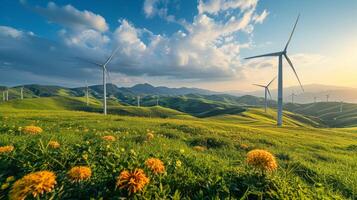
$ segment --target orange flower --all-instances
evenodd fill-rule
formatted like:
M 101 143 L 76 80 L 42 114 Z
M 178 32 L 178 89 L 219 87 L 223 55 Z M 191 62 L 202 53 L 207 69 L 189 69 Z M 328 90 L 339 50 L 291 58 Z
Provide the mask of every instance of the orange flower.
M 203 146 L 194 146 L 193 149 L 197 151 L 205 151 L 207 148 Z
M 149 158 L 145 163 L 149 169 L 151 169 L 155 174 L 164 173 L 165 171 L 165 167 L 163 162 L 159 159 L 153 158 Z
M 30 126 L 25 126 L 22 130 L 24 133 L 34 135 L 39 134 L 43 132 L 42 128 L 41 128 L 37 126 L 32 126 L 32 125 Z
M 102 139 L 108 141 L 114 141 L 117 139 L 113 136 L 109 135 L 105 136 L 103 136 Z
M 0 155 L 2 153 L 6 153 L 10 152 L 14 150 L 14 146 L 10 145 L 6 146 L 4 146 L 0 147 Z
M 249 152 L 248 151 L 246 162 L 250 165 L 254 167 L 263 171 L 267 171 L 269 172 L 273 171 L 277 169 L 277 163 L 274 156 L 269 152 L 265 150 L 256 149 Z
M 132 172 L 128 172 L 130 171 L 125 170 L 121 172 L 117 179 L 116 187 L 122 189 L 127 189 L 129 192 L 129 194 L 139 192 L 137 191 L 142 191 L 142 190 L 149 182 L 149 178 L 147 177 L 142 169 L 136 169 Z
M 31 173 L 16 181 L 13 186 L 9 194 L 9 199 L 12 200 L 23 200 L 29 195 L 33 195 L 31 196 L 36 197 L 46 192 L 51 192 L 56 184 L 56 176 L 53 172 L 49 171 L 41 171 L 37 172 Z
M 54 149 L 56 149 L 60 147 L 60 144 L 56 141 L 49 141 L 48 146 Z
M 77 166 L 72 168 L 71 168 L 67 174 L 69 178 L 73 182 L 78 182 L 89 179 L 90 178 L 92 173 L 90 168 L 85 166 Z

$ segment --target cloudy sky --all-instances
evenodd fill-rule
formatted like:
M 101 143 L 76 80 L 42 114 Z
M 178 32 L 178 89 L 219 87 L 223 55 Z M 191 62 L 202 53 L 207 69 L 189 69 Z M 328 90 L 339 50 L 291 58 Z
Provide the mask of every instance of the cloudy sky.
M 237 90 L 247 91 L 256 89 L 250 84 L 269 82 L 277 73 L 277 59 L 269 59 L 243 60 L 248 56 L 279 51 L 283 49 L 288 38 L 297 15 L 301 14 L 300 20 L 288 50 L 289 54 L 304 85 L 313 83 L 357 87 L 357 0 L 273 0 L 156 0 L 108 0 L 104 1 L 92 0 L 84 1 L 2 0 L 0 8 L 0 85 L 14 85 L 34 83 L 62 85 L 72 87 L 83 85 L 87 79 L 90 84 L 99 84 L 101 80 L 101 70 L 90 62 L 103 63 L 114 49 L 119 48 L 108 68 L 110 72 L 110 81 L 120 86 L 127 86 L 147 82 L 154 85 L 199 87 L 218 91 Z M 291 70 L 285 62 L 284 73 L 284 86 L 298 85 L 298 83 Z

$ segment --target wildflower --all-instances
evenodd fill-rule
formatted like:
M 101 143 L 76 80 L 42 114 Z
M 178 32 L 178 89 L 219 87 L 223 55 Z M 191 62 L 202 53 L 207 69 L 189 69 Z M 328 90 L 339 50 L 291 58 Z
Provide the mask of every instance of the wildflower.
M 60 144 L 56 141 L 49 141 L 48 146 L 54 149 L 56 149 L 60 147 Z
M 105 135 L 107 136 L 103 136 L 102 139 L 108 141 L 114 141 L 117 139 L 115 137 L 110 135 Z
M 88 158 L 88 154 L 83 154 L 82 156 L 84 160 L 87 160 Z
M 12 188 L 9 194 L 9 199 L 12 200 L 24 199 L 29 195 L 33 195 L 31 196 L 36 197 L 46 192 L 51 192 L 56 184 L 56 176 L 53 172 L 49 171 L 38 171 L 40 172 L 35 172 L 31 173 L 16 181 L 12 187 Z
M 121 172 L 117 179 L 116 186 L 117 188 L 124 189 L 124 188 L 128 190 L 129 192 L 129 194 L 134 193 L 135 193 L 142 190 L 146 184 L 147 185 L 149 182 L 149 178 L 147 177 L 142 169 L 136 169 L 132 172 L 128 172 L 130 171 L 125 170 Z
M 14 176 L 10 176 L 6 178 L 6 182 L 12 182 L 16 179 L 15 178 Z
M 184 149 L 180 149 L 180 153 L 184 154 L 183 153 L 186 151 Z
M 199 146 L 194 146 L 193 149 L 197 151 L 205 151 L 207 148 L 203 146 L 201 146 L 197 145 Z
M 246 161 L 247 161 L 248 164 L 254 167 L 263 171 L 267 171 L 270 172 L 276 170 L 277 166 L 277 164 L 274 156 L 269 152 L 264 150 L 256 149 L 249 152 L 248 152 Z
M 71 168 L 67 174 L 70 180 L 71 178 L 72 182 L 78 182 L 89 179 L 90 178 L 92 173 L 90 168 L 85 166 L 78 166 Z
M 250 147 L 246 144 L 240 144 L 240 148 L 245 150 L 249 148 Z
M 182 166 L 182 162 L 179 160 L 177 160 L 176 163 L 176 168 L 180 168 Z
M 154 134 L 152 132 L 148 132 L 146 137 L 148 141 L 149 140 L 152 140 L 154 138 Z
M 0 149 L 0 154 L 5 153 L 6 153 L 10 152 L 14 150 L 14 146 L 10 145 L 6 146 L 1 146 Z
M 149 169 L 151 169 L 155 174 L 164 173 L 165 171 L 165 167 L 163 162 L 159 159 L 153 158 L 149 158 L 145 163 Z
M 6 189 L 10 186 L 9 183 L 5 183 L 1 185 L 1 190 L 5 190 Z
M 30 126 L 25 126 L 22 130 L 24 133 L 34 135 L 39 134 L 43 132 L 42 128 L 41 128 L 37 126 L 32 126 L 32 125 Z

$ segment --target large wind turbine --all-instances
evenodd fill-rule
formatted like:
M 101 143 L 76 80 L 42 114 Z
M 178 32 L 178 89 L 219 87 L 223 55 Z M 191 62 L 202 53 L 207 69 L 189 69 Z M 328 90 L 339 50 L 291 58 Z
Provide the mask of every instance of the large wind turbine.
M 82 60 L 88 62 L 92 64 L 101 67 L 103 71 L 103 114 L 106 115 L 107 115 L 107 99 L 106 82 L 106 76 L 108 72 L 107 67 L 107 66 L 113 58 L 113 57 L 116 53 L 119 47 L 116 47 L 111 54 L 104 63 L 98 63 L 83 59 L 79 58 Z
M 282 121 L 283 101 L 283 56 L 286 59 L 293 71 L 300 85 L 302 90 L 304 91 L 301 82 L 293 65 L 291 61 L 287 55 L 287 49 L 289 44 L 291 40 L 297 24 L 299 19 L 299 16 L 298 16 L 294 25 L 293 29 L 287 42 L 283 50 L 283 51 L 266 54 L 250 57 L 244 59 L 249 59 L 261 57 L 278 57 L 278 63 L 279 61 L 278 68 L 278 111 L 277 124 L 278 126 L 282 126 Z
M 276 78 L 276 77 L 272 79 L 267 85 L 253 84 L 253 85 L 264 88 L 265 92 L 265 112 L 267 112 L 268 102 L 267 97 L 268 93 L 271 99 L 271 94 L 269 90 L 269 87 L 271 84 Z

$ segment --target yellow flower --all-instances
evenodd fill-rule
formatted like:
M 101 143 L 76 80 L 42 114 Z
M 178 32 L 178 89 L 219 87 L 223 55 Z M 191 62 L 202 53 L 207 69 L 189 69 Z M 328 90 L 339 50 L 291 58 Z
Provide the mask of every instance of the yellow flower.
M 5 190 L 6 189 L 10 186 L 9 183 L 5 183 L 1 185 L 1 190 Z
M 34 135 L 39 134 L 43 132 L 42 128 L 41 128 L 37 126 L 32 126 L 32 125 L 30 126 L 25 126 L 22 130 L 24 133 Z
M 136 169 L 132 172 L 128 172 L 130 171 L 125 170 L 121 172 L 117 179 L 116 186 L 118 188 L 123 189 L 127 189 L 129 192 L 129 194 L 134 193 L 135 193 L 142 190 L 146 184 L 147 185 L 149 182 L 149 178 L 147 177 L 142 169 Z
M 207 148 L 203 146 L 194 146 L 193 149 L 197 151 L 205 151 Z
M 182 162 L 179 160 L 177 160 L 176 163 L 176 167 L 178 168 L 182 166 Z
M 108 141 L 114 141 L 117 139 L 115 137 L 110 135 L 105 135 L 107 136 L 103 136 L 102 139 Z
M 153 158 L 149 158 L 145 163 L 149 169 L 151 169 L 155 174 L 164 173 L 165 171 L 165 167 L 163 162 L 159 159 Z
M 256 149 L 249 152 L 248 152 L 246 161 L 247 161 L 248 164 L 254 167 L 263 171 L 267 171 L 269 172 L 273 171 L 277 169 L 277 163 L 274 156 L 269 152 L 265 150 Z
M 16 179 L 15 178 L 14 176 L 10 176 L 6 178 L 6 182 L 12 182 Z
M 85 166 L 77 166 L 72 168 L 71 168 L 67 174 L 69 178 L 73 182 L 78 182 L 89 179 L 90 178 L 92 173 L 90 168 Z
M 54 149 L 56 149 L 60 147 L 60 144 L 56 141 L 49 141 L 48 146 Z
M 0 147 L 0 155 L 2 153 L 6 153 L 10 152 L 14 150 L 14 146 L 10 145 L 6 146 L 4 146 Z
M 38 171 L 40 172 L 35 172 L 31 173 L 16 181 L 12 187 L 12 188 L 9 194 L 9 199 L 12 200 L 23 200 L 29 195 L 33 195 L 31 196 L 36 197 L 46 192 L 51 192 L 56 184 L 56 176 L 53 172 L 49 171 Z
M 152 133 L 147 133 L 147 137 L 146 135 L 147 140 L 152 140 L 154 138 L 154 134 Z
M 250 147 L 246 144 L 240 144 L 240 148 L 245 150 L 249 148 Z

